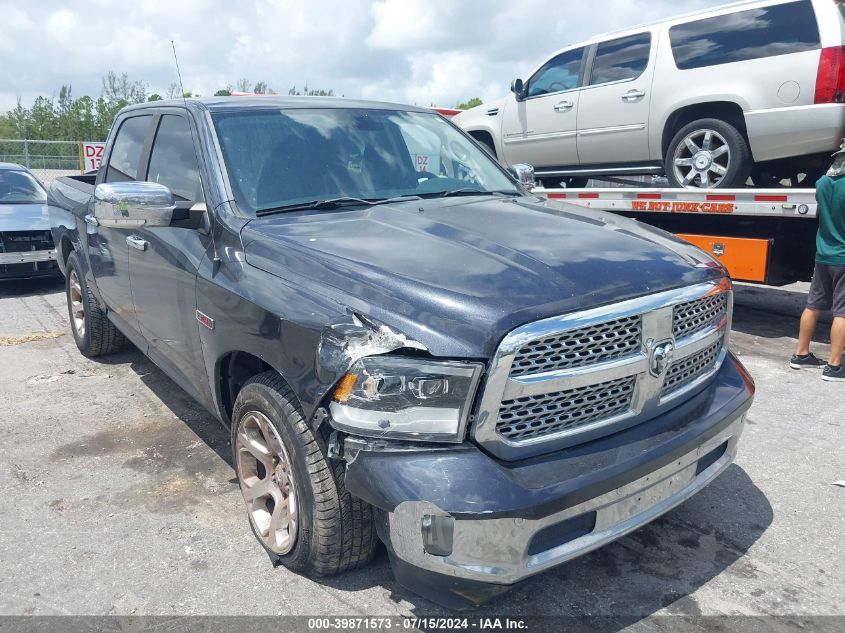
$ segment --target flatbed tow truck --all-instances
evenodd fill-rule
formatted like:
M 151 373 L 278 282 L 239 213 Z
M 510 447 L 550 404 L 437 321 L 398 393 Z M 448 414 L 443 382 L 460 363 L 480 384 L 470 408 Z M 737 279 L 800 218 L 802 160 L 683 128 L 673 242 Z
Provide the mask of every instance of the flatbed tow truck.
M 813 267 L 817 226 L 817 205 L 814 189 L 758 189 L 752 188 L 734 189 L 698 190 L 674 188 L 615 187 L 611 188 L 546 189 L 537 187 L 533 192 L 553 200 L 559 200 L 596 210 L 613 212 L 645 222 L 671 232 L 715 256 L 726 266 L 734 280 L 773 285 L 782 285 L 810 279 Z

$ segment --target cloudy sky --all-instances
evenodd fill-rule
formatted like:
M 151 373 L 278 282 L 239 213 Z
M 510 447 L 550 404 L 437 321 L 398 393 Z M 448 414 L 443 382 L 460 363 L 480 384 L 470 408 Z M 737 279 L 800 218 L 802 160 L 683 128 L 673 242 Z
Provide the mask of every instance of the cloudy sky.
M 449 106 L 477 95 L 486 100 L 506 93 L 511 78 L 524 75 L 549 52 L 599 33 L 620 29 L 696 9 L 723 4 L 723 0 L 485 0 L 263 0 L 235 2 L 231 0 L 132 0 L 128 1 L 0 0 L 0 113 L 14 106 L 17 96 L 28 106 L 37 94 L 56 95 L 61 84 L 71 84 L 74 96 L 101 94 L 101 77 L 106 71 L 127 72 L 131 79 L 145 81 L 149 91 L 164 94 L 176 77 L 169 40 L 175 40 L 186 90 L 205 95 L 243 78 L 266 81 L 276 91 L 286 93 L 290 86 L 332 89 L 347 96 Z

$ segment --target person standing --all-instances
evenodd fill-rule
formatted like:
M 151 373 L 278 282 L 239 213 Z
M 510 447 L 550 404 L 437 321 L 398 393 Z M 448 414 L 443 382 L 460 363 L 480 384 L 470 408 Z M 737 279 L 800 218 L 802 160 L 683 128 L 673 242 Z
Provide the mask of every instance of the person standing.
M 798 343 L 796 353 L 789 363 L 793 369 L 824 366 L 821 378 L 828 381 L 845 381 L 845 369 L 842 365 L 843 350 L 845 346 L 845 138 L 843 144 L 834 155 L 834 163 L 827 173 L 816 184 L 817 213 L 819 222 L 816 244 L 816 261 L 806 308 L 801 317 Z M 830 336 L 831 342 L 830 354 L 826 364 L 811 353 L 810 345 L 821 311 L 831 310 L 833 317 Z

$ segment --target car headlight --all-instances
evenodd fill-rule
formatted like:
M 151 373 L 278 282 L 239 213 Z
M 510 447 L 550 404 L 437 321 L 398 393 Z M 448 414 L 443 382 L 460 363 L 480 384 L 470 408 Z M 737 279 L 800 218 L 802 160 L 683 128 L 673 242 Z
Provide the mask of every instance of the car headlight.
M 416 358 L 392 356 L 376 356 L 359 359 L 339 382 L 333 393 L 330 409 L 333 427 L 343 431 L 366 436 L 428 441 L 457 442 L 462 441 L 482 368 L 482 364 L 451 361 L 432 361 Z

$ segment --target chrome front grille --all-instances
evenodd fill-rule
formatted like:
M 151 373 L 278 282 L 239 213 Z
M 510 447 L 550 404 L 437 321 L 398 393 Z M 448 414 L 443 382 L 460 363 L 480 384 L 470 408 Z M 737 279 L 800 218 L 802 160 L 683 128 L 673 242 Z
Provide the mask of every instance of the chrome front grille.
M 630 377 L 587 387 L 538 396 L 528 396 L 508 401 L 502 402 L 497 425 L 498 433 L 512 442 L 556 433 L 570 428 L 583 426 L 629 410 L 635 386 L 635 377 Z
M 513 361 L 510 373 L 511 377 L 585 366 L 629 356 L 638 353 L 641 347 L 641 319 L 639 315 L 635 315 L 576 329 L 529 342 L 518 351 Z
M 622 429 L 654 417 L 686 393 L 707 382 L 724 359 L 732 309 L 730 282 L 721 280 L 657 294 L 568 315 L 546 319 L 517 328 L 506 336 L 493 359 L 472 431 L 474 439 L 492 453 L 504 459 L 518 459 L 579 443 Z
M 728 297 L 726 293 L 720 293 L 695 300 L 682 303 L 675 306 L 673 312 L 673 334 L 676 339 L 692 335 L 707 328 L 727 313 L 728 305 Z
M 721 338 L 703 350 L 672 362 L 667 371 L 661 391 L 662 398 L 680 389 L 712 371 L 716 363 L 723 344 Z

